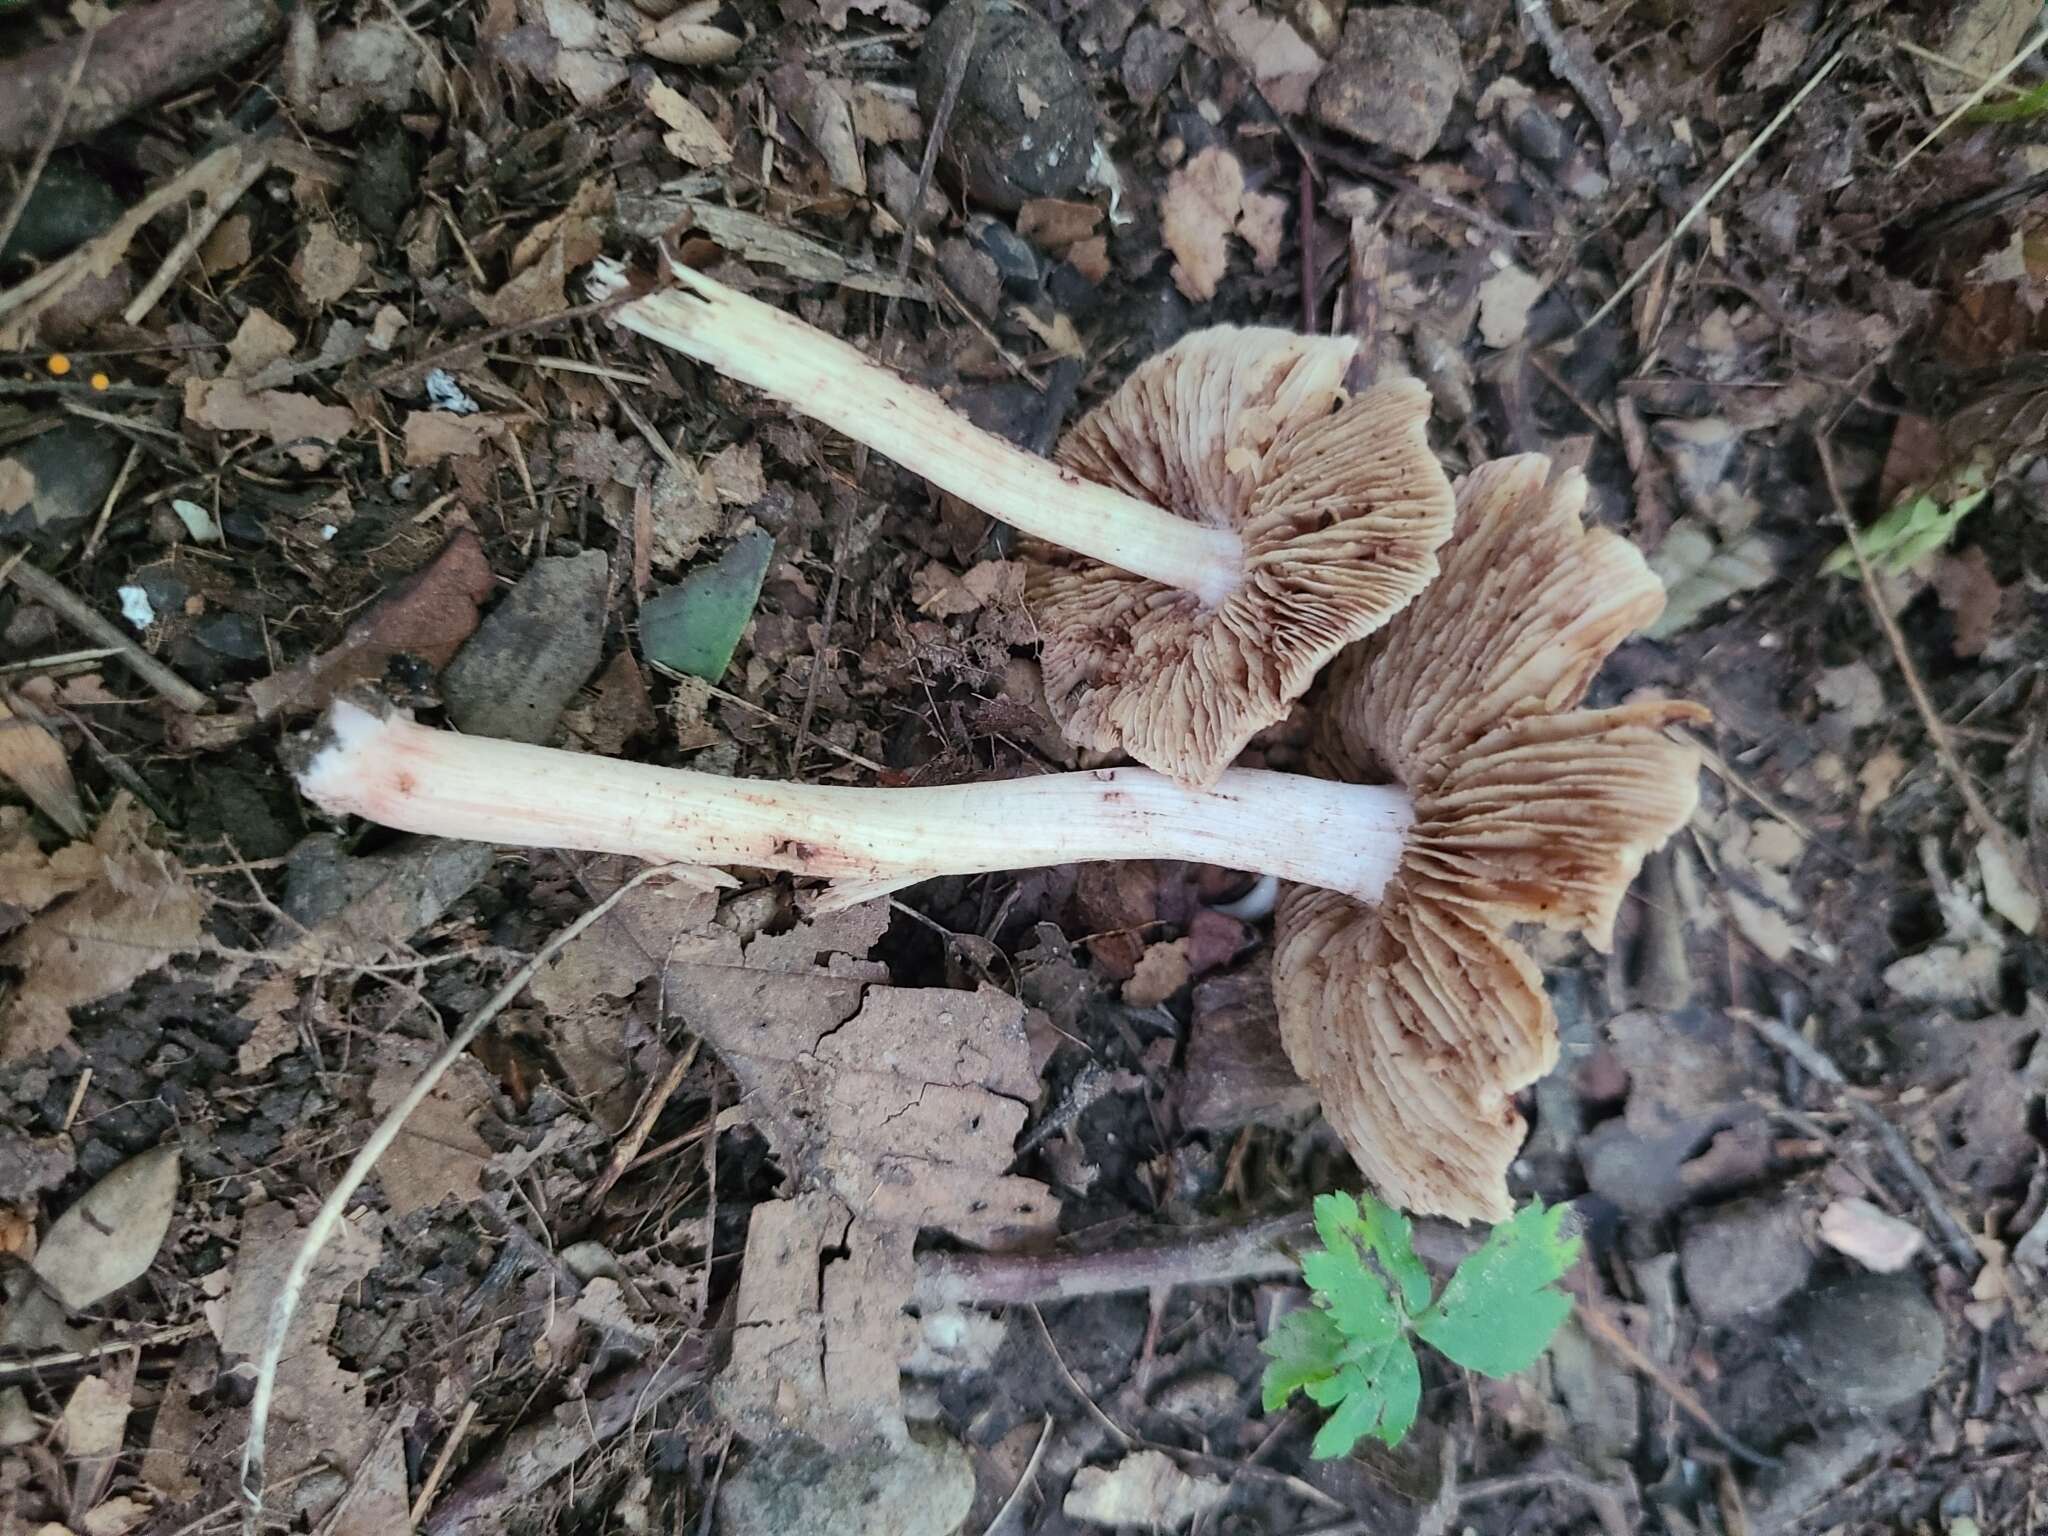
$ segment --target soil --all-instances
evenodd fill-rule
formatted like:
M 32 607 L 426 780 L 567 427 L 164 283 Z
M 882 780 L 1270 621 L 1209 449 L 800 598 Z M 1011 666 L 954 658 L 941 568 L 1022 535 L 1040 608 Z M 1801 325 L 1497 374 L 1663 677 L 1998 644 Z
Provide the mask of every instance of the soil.
M 80 78 L 103 125 L 4 181 L 30 195 L 1 274 L 0 702 L 59 742 L 72 782 L 44 800 L 0 758 L 1 1530 L 179 1533 L 232 1526 L 263 1310 L 318 1203 L 426 1058 L 549 940 L 627 875 L 625 860 L 447 846 L 320 818 L 293 789 L 294 745 L 338 687 L 368 683 L 432 720 L 650 762 L 845 784 L 936 784 L 1080 765 L 1046 714 L 1007 530 L 760 397 L 609 325 L 582 281 L 601 255 L 651 283 L 666 251 L 857 342 L 989 428 L 1041 453 L 1146 355 L 1210 323 L 1351 331 L 1376 372 L 1427 380 L 1446 467 L 1537 451 L 1590 477 L 1590 517 L 1641 547 L 1672 593 L 1664 625 L 1616 654 L 1593 702 L 1670 692 L 1708 705 L 1701 810 L 1634 888 L 1613 955 L 1534 938 L 1565 1040 L 1560 1067 L 1532 1090 L 1515 1194 L 1571 1203 L 1587 1244 L 1573 1319 L 1535 1371 L 1498 1383 L 1427 1362 L 1419 1428 L 1403 1446 L 1314 1461 L 1310 1406 L 1261 1410 L 1259 1340 L 1298 1285 L 1286 1273 L 908 1318 L 899 1418 L 943 1477 L 866 1447 L 839 1505 L 803 1504 L 817 1452 L 732 1411 L 752 1219 L 810 1177 L 791 1126 L 673 968 L 772 970 L 808 1008 L 933 988 L 1014 996 L 1027 1089 L 960 1079 L 1025 1113 L 992 1177 L 1044 1191 L 1070 1244 L 1096 1250 L 1294 1212 L 1357 1175 L 1281 1060 L 1263 982 L 1271 920 L 1214 913 L 1247 879 L 1160 863 L 929 880 L 846 928 L 810 927 L 786 879 L 636 908 L 559 957 L 483 1032 L 364 1187 L 310 1283 L 280 1382 L 268 1517 L 310 1531 L 928 1529 L 1073 1532 L 1069 1493 L 1155 1448 L 1196 1532 L 2033 1532 L 2048 1518 L 2048 964 L 2037 906 L 2048 877 L 2048 374 L 2048 121 L 2028 109 L 2038 61 L 1911 154 L 2031 33 L 2029 7 L 1440 1 L 1375 19 L 1364 4 L 986 3 L 980 29 L 903 0 L 740 0 L 662 24 L 616 0 L 295 12 L 275 33 L 229 29 L 197 86 L 182 42 L 165 80 Z M 729 666 L 703 680 L 647 656 L 639 609 L 761 534 L 774 550 Z M 122 1209 L 94 1263 L 123 1282 L 66 1317 L 31 1271 L 62 1215 L 131 1158 L 177 1149 L 176 1203 Z M 814 1337 L 838 1275 L 915 1263 L 855 1225 L 804 1261 Z M 0 5 L 0 64 L 77 34 L 62 11 Z M 17 553 L 119 631 L 113 645 L 5 575 Z M 1916 554 L 1878 519 L 1919 496 L 1954 533 Z M 195 178 L 164 214 L 127 231 L 110 216 L 180 174 Z M 209 701 L 187 714 L 129 662 L 138 646 Z M 1300 767 L 1308 704 L 1245 760 Z M 46 301 L 35 289 L 82 237 L 97 258 Z M 85 900 L 105 923 L 81 940 L 39 923 Z M 1875 565 L 1830 572 L 1850 518 Z M 207 157 L 257 134 L 255 178 Z M 62 830 L 68 792 L 94 841 Z

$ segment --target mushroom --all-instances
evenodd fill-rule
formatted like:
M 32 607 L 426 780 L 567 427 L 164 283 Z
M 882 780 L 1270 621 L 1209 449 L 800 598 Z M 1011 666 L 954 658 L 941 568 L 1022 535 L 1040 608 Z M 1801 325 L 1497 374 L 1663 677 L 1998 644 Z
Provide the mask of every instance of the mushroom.
M 756 781 L 630 762 L 430 728 L 383 702 L 343 698 L 300 747 L 299 787 L 329 814 L 354 814 L 399 830 L 496 843 L 624 854 L 655 861 L 779 870 L 834 880 L 816 910 L 838 908 L 934 876 L 1102 860 L 1169 858 L 1243 869 L 1375 899 L 1400 859 L 1410 806 L 1404 790 L 1253 769 L 1230 769 L 1208 790 L 1188 786 L 1149 769 L 1120 767 L 989 782 L 919 788 L 865 788 Z
M 1393 381 L 1351 398 L 1342 386 L 1356 340 L 1225 326 L 1194 333 L 1138 367 L 1116 394 L 1074 426 L 1047 462 L 973 426 L 933 395 L 804 322 L 677 264 L 676 285 L 621 306 L 614 319 L 838 430 L 1036 540 L 1026 598 L 1041 627 L 1048 701 L 1071 741 L 1102 752 L 1122 752 L 1191 785 L 1213 785 L 1255 732 L 1283 718 L 1331 656 L 1382 626 L 1430 581 L 1453 515 L 1450 485 L 1427 445 L 1428 391 L 1416 380 Z
M 1284 889 L 1277 912 L 1274 981 L 1283 1044 L 1367 1178 L 1391 1201 L 1416 1212 L 1496 1220 L 1510 1213 L 1505 1174 L 1526 1129 L 1512 1096 L 1555 1064 L 1558 1030 L 1537 966 L 1509 931 L 1517 923 L 1583 931 L 1597 949 L 1609 949 L 1618 904 L 1643 860 L 1689 818 L 1697 798 L 1697 755 L 1664 728 L 1707 717 L 1695 704 L 1658 698 L 1594 710 L 1578 706 L 1607 654 L 1662 611 L 1664 592 L 1635 549 L 1613 534 L 1581 526 L 1587 484 L 1576 471 L 1551 479 L 1548 460 L 1532 455 L 1486 463 L 1459 483 L 1456 526 L 1437 581 L 1374 639 L 1346 653 L 1327 674 L 1313 766 L 1345 782 L 1394 781 L 1412 796 L 1414 817 L 1400 865 L 1377 900 L 1300 884 Z

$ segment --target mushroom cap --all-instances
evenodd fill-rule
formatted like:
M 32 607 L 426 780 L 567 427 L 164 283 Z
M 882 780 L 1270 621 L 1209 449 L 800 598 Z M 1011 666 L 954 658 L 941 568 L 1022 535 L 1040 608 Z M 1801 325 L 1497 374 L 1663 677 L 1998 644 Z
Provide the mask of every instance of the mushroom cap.
M 1219 604 L 1049 547 L 1037 545 L 1028 597 L 1043 638 L 1042 665 L 1049 705 L 1070 741 L 1091 749 L 1122 752 L 1185 783 L 1211 785 L 1257 731 L 1280 720 L 1338 650 L 1384 626 L 1437 574 L 1435 552 L 1452 529 L 1453 493 L 1427 442 L 1428 392 L 1417 380 L 1394 381 L 1349 398 L 1342 380 L 1358 349 L 1354 339 L 1302 336 L 1279 330 L 1218 327 L 1193 334 L 1140 366 L 1119 390 L 1065 434 L 1054 456 L 1063 467 L 1200 523 L 1237 531 L 1244 549 L 1244 580 Z
M 1549 460 L 1531 454 L 1481 465 L 1457 486 L 1457 523 L 1437 581 L 1384 630 L 1331 668 L 1317 745 L 1317 769 L 1349 780 L 1396 779 L 1411 791 L 1416 811 L 1401 864 L 1377 905 L 1302 886 L 1283 891 L 1276 919 L 1275 988 L 1284 1047 L 1368 1178 L 1401 1207 L 1463 1219 L 1499 1220 L 1511 1212 L 1505 1174 L 1525 1135 L 1513 1095 L 1556 1063 L 1557 1025 L 1537 967 L 1509 930 L 1522 922 L 1581 932 L 1605 951 L 1621 899 L 1645 857 L 1688 820 L 1697 799 L 1698 756 L 1664 729 L 1706 714 L 1686 701 L 1652 700 L 1592 711 L 1577 707 L 1607 654 L 1662 612 L 1664 592 L 1637 552 L 1614 534 L 1581 525 L 1587 485 L 1575 470 L 1551 482 Z

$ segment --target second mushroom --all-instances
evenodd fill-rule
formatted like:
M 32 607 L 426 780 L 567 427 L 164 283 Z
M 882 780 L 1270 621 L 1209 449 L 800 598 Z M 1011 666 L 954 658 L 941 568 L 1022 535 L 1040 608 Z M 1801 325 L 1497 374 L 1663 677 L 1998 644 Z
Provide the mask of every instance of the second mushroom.
M 700 273 L 677 266 L 674 286 L 617 309 L 617 322 L 764 392 L 901 464 L 946 492 L 1035 538 L 1026 599 L 1041 631 L 1047 702 L 1070 740 L 1097 751 L 1122 752 L 1191 785 L 1212 786 L 1256 732 L 1281 720 L 1339 649 L 1378 630 L 1430 581 L 1453 514 L 1450 486 L 1427 443 L 1428 391 L 1410 378 L 1348 396 L 1343 380 L 1358 351 L 1355 339 L 1226 326 L 1196 332 L 1139 366 L 1118 391 L 1066 434 L 1049 463 L 975 427 L 940 400 L 841 341 Z

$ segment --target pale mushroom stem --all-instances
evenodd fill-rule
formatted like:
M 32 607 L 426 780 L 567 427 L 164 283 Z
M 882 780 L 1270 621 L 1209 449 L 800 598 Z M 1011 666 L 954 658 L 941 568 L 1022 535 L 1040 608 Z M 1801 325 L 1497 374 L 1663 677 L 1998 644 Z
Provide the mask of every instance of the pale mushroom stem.
M 614 312 L 618 323 L 749 385 L 882 454 L 952 495 L 1021 531 L 1129 573 L 1195 594 L 1209 607 L 1219 604 L 1244 581 L 1242 541 L 1233 529 L 1207 526 L 1091 481 L 977 428 L 930 392 L 917 387 L 847 344 L 761 302 L 679 265 L 673 271 L 680 286 L 638 299 Z
M 354 814 L 397 830 L 505 845 L 565 848 L 700 865 L 770 869 L 830 878 L 865 896 L 932 877 L 1092 861 L 1161 858 L 1220 865 L 1376 900 L 1399 862 L 1412 811 L 1405 791 L 1260 770 L 1231 769 L 1209 790 L 1190 789 L 1150 770 L 1126 767 L 961 785 L 908 788 L 858 788 L 747 780 L 459 734 L 341 700 L 331 708 L 322 742 L 297 777 L 305 796 L 329 814 Z

